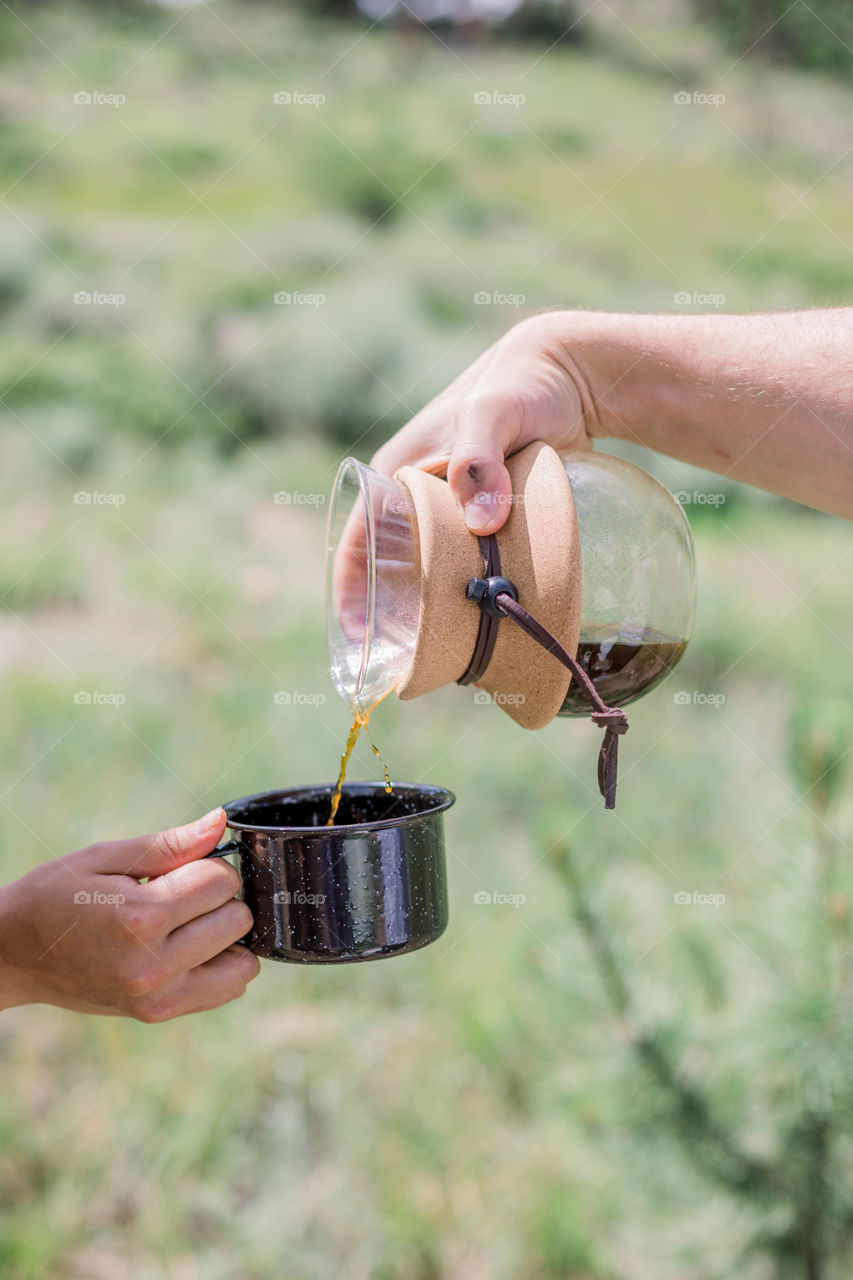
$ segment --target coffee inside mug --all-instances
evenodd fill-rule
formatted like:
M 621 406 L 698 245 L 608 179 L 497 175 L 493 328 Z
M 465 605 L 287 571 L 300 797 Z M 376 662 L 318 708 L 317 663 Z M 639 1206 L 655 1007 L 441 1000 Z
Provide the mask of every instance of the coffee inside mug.
M 213 857 L 235 852 L 243 885 L 243 897 L 254 916 L 253 930 L 242 941 L 261 957 L 295 963 L 343 963 L 386 957 L 419 949 L 440 936 L 448 922 L 443 814 L 455 801 L 455 796 L 444 788 L 398 783 L 388 795 L 382 783 L 349 783 L 344 786 L 335 826 L 327 826 L 332 788 L 326 785 L 288 789 L 241 798 L 224 805 L 234 840 L 214 851 Z

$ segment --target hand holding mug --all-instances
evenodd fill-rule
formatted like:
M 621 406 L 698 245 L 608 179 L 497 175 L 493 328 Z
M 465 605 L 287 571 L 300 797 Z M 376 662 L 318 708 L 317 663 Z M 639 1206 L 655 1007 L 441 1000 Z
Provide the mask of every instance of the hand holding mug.
M 80 1012 L 128 1016 L 150 1023 L 217 1007 L 242 995 L 248 982 L 259 973 L 259 961 L 249 950 L 233 945 L 252 928 L 252 912 L 235 895 L 240 891 L 240 876 L 225 860 L 205 858 L 217 845 L 227 822 L 221 807 L 194 823 L 151 835 L 97 844 L 40 865 L 19 880 L 0 889 L 0 1008 L 27 1003 L 46 1003 Z

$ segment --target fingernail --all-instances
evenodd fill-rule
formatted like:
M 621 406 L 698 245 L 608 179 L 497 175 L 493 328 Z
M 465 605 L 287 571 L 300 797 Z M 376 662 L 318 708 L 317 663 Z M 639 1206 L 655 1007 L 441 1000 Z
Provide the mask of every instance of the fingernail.
M 223 810 L 221 806 L 211 811 L 195 823 L 195 831 L 198 836 L 204 836 L 221 824 Z
M 486 527 L 493 519 L 497 510 L 497 504 L 493 494 L 481 491 L 463 507 L 463 516 L 469 529 L 476 532 Z

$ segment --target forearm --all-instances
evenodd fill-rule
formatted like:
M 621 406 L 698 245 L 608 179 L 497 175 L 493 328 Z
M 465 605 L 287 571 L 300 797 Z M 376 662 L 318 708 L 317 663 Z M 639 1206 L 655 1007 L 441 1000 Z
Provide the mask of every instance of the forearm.
M 581 381 L 587 429 L 595 437 L 618 437 L 838 515 L 853 518 L 853 309 L 778 314 L 675 316 L 556 312 L 540 319 L 553 327 L 553 336 L 575 382 Z

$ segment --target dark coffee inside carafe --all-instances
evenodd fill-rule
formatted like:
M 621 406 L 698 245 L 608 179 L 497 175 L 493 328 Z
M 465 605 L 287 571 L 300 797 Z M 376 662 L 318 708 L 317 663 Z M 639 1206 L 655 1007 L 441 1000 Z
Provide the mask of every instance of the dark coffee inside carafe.
M 621 637 L 617 629 L 586 628 L 582 627 L 576 658 L 593 681 L 601 697 L 608 705 L 624 707 L 654 687 L 675 667 L 686 647 L 686 641 L 646 630 L 637 638 Z M 558 714 L 586 716 L 590 711 L 590 700 L 584 691 L 573 680 Z

